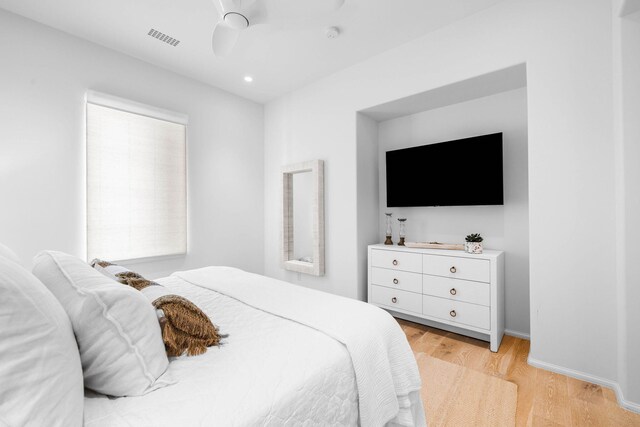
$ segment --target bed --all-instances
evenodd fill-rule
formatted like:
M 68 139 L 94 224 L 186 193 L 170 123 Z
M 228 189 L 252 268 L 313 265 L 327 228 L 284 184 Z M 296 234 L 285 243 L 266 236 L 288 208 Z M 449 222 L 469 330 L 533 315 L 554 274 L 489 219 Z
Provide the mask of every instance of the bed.
M 308 289 L 227 267 L 210 267 L 174 274 L 157 282 L 197 304 L 227 336 L 220 347 L 212 347 L 202 356 L 172 358 L 166 375 L 175 383 L 142 396 L 113 398 L 85 391 L 84 422 L 86 426 L 154 426 L 197 425 L 244 426 L 265 425 L 270 426 L 305 425 L 309 426 L 398 425 L 426 425 L 420 395 L 420 382 L 412 353 L 400 328 L 386 312 L 360 302 Z
M 174 307 L 164 305 L 161 314 L 141 289 L 123 285 L 75 256 L 55 251 L 43 251 L 34 258 L 32 272 L 25 269 L 12 251 L 0 244 L 0 317 L 4 326 L 0 331 L 0 425 L 103 426 L 353 426 L 422 426 L 426 424 L 420 393 L 421 383 L 416 361 L 400 326 L 388 313 L 372 305 L 228 267 L 209 267 L 175 273 L 159 281 L 179 300 L 193 306 L 186 298 L 201 308 L 226 336 L 220 346 L 198 348 L 194 356 L 167 358 L 166 324 L 162 331 L 157 314 L 170 316 Z M 129 275 L 139 285 L 149 281 Z M 209 320 L 195 307 L 201 319 Z M 148 290 L 163 291 L 154 285 Z

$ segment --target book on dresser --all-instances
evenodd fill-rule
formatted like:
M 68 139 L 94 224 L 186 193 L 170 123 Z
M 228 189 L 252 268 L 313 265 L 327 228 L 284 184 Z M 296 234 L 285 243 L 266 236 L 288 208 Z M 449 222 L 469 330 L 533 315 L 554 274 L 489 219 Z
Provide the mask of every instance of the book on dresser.
M 504 333 L 504 252 L 486 249 L 482 254 L 470 254 L 452 250 L 410 248 L 380 244 L 368 246 L 368 302 L 391 312 L 394 316 L 489 341 L 491 351 L 497 352 Z

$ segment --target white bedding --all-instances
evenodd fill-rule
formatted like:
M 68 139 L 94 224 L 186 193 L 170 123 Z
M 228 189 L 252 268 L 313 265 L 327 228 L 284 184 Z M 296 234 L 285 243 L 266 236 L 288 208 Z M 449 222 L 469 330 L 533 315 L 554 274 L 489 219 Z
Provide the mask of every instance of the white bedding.
M 344 344 L 352 361 L 358 389 L 359 421 L 363 427 L 379 427 L 387 425 L 421 426 L 426 424 L 421 398 L 421 381 L 415 358 L 406 338 L 398 324 L 387 312 L 367 303 L 295 285 L 275 279 L 229 267 L 206 267 L 172 274 L 190 283 L 230 296 L 256 308 L 305 325 L 322 332 Z
M 420 379 L 413 354 L 399 326 L 386 312 L 364 303 L 304 288 L 228 267 L 209 267 L 177 273 L 159 281 L 177 294 L 187 297 L 203 309 L 228 337 L 221 348 L 212 348 L 203 356 L 177 358 L 170 362 L 170 373 L 178 383 L 142 396 L 116 399 L 88 393 L 85 400 L 85 424 L 89 426 L 119 425 L 142 426 L 190 426 L 277 425 L 332 426 L 361 424 L 366 427 L 388 425 L 422 426 L 426 424 L 420 396 Z
M 177 383 L 143 396 L 120 398 L 112 398 L 87 392 L 85 399 L 84 420 L 86 426 L 259 426 L 293 426 L 356 425 L 358 418 L 358 396 L 353 367 L 348 353 L 342 344 L 322 333 L 299 324 L 261 311 L 213 291 L 187 284 L 174 276 L 157 281 L 178 294 L 187 297 L 203 309 L 228 337 L 221 348 L 212 347 L 203 355 L 195 357 L 182 357 L 171 360 L 170 370 Z

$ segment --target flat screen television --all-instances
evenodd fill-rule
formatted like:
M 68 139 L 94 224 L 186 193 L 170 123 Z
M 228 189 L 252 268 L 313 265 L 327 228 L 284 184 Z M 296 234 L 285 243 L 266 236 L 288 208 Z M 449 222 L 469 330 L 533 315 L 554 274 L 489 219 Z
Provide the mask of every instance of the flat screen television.
M 502 133 L 490 134 L 386 152 L 387 207 L 440 206 L 504 205 L 503 179 L 503 156 Z

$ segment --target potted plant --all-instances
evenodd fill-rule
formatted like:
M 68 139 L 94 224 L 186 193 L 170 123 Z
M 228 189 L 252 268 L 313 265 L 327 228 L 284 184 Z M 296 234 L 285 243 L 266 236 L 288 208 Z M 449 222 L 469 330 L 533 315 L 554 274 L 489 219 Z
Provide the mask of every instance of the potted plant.
M 484 238 L 478 233 L 474 233 L 466 236 L 465 241 L 466 241 L 465 246 L 465 251 L 468 253 L 477 254 L 481 254 L 483 251 L 483 247 L 482 243 Z

